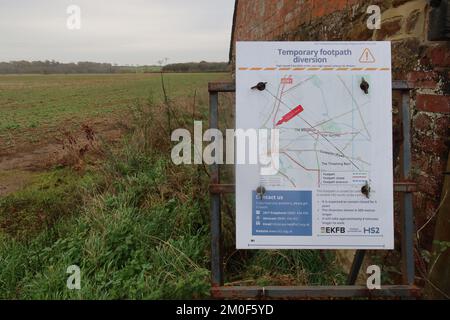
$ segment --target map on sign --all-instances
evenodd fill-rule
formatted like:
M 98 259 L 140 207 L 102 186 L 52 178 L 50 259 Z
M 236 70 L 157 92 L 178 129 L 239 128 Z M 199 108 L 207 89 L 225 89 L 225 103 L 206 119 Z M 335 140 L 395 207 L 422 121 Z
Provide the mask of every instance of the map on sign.
M 266 101 L 258 112 L 259 128 L 278 128 L 281 134 L 279 151 L 280 157 L 279 185 L 289 184 L 293 187 L 307 186 L 314 187 L 334 183 L 337 179 L 342 183 L 353 183 L 355 179 L 360 183 L 367 181 L 370 170 L 370 158 L 367 157 L 371 139 L 371 126 L 370 117 L 367 111 L 371 109 L 371 99 L 361 91 L 360 86 L 361 77 L 350 75 L 298 75 L 286 74 L 266 87 Z M 272 182 L 276 180 L 271 176 Z
M 386 42 L 239 42 L 237 48 L 236 83 L 237 87 L 236 118 L 236 128 L 244 130 L 255 129 L 279 130 L 278 149 L 271 144 L 267 153 L 278 160 L 277 170 L 272 175 L 262 174 L 260 164 L 236 164 L 237 248 L 360 248 L 387 249 L 393 247 L 393 203 L 390 44 Z M 238 149 L 237 155 L 246 152 Z

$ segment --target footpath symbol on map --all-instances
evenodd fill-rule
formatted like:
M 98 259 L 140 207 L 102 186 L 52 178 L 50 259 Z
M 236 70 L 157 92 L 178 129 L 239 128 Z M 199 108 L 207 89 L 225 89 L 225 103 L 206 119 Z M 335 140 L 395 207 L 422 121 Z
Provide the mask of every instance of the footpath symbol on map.
M 292 77 L 288 77 L 286 78 L 282 78 L 281 80 L 281 84 L 290 85 L 294 84 L 293 83 L 293 81 Z
M 359 60 L 359 62 L 364 63 L 375 63 L 376 60 L 375 59 L 372 53 L 369 49 L 370 48 L 365 48 Z
M 276 124 L 277 127 L 283 123 L 287 122 L 305 110 L 303 108 L 301 105 L 298 105 L 297 107 L 293 109 L 282 117 Z

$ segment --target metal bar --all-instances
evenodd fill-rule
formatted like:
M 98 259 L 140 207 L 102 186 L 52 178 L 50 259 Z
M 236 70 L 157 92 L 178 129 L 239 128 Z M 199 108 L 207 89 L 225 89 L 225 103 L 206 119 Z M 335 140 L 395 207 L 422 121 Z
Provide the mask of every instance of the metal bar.
M 360 270 L 363 262 L 366 251 L 367 250 L 356 250 L 354 258 L 347 280 L 347 285 L 354 285 L 358 276 Z
M 412 297 L 416 298 L 420 296 L 420 289 L 415 286 L 401 285 L 394 285 L 382 286 L 381 289 L 375 289 L 371 290 L 364 286 L 357 286 L 353 285 L 351 286 L 268 286 L 266 287 L 252 286 L 217 287 L 212 289 L 212 293 L 213 297 L 222 299 L 251 298 L 324 298 L 328 297 L 341 298 L 345 298 L 358 296 L 363 297 Z
M 395 90 L 409 90 L 414 89 L 414 88 L 413 84 L 404 80 L 393 80 L 392 83 L 392 89 Z
M 417 191 L 417 183 L 409 181 L 399 181 L 394 183 L 394 191 L 397 192 L 408 193 L 412 193 Z
M 394 191 L 397 192 L 409 193 L 418 191 L 417 190 L 417 185 L 415 182 L 407 181 L 399 181 L 394 183 Z M 218 193 L 222 194 L 233 193 L 235 192 L 235 185 L 233 184 L 211 184 L 209 187 L 210 192 L 213 193 Z
M 208 84 L 208 88 L 209 92 L 235 92 L 236 88 L 235 87 L 235 83 L 233 82 L 212 82 Z M 404 80 L 393 80 L 392 83 L 392 89 L 395 90 L 410 90 L 414 89 L 414 87 L 411 83 Z
M 401 209 L 402 244 L 402 267 L 403 283 L 411 286 L 414 282 L 415 274 L 414 265 L 414 251 L 413 247 L 414 241 L 413 236 L 414 230 L 413 214 L 412 197 L 412 193 L 404 193 L 401 197 L 402 204 Z M 407 180 L 410 176 L 411 166 L 411 150 L 410 117 L 409 92 L 406 91 L 402 93 L 401 102 L 401 116 L 403 132 L 402 155 L 401 160 L 402 178 Z
M 222 242 L 221 235 L 221 197 L 220 193 L 212 193 L 210 197 L 211 233 L 212 237 L 211 248 L 211 271 L 212 273 L 211 278 L 212 286 L 215 287 L 223 285 L 223 274 L 222 257 L 221 246 Z M 210 92 L 210 116 L 209 120 L 210 124 L 210 128 L 218 128 L 218 92 Z M 210 167 L 210 184 L 220 184 L 220 173 L 218 164 L 212 164 Z
M 234 193 L 235 191 L 235 185 L 233 184 L 211 184 L 209 188 L 210 192 L 213 193 L 225 194 L 228 193 Z
M 211 92 L 235 92 L 235 83 L 233 82 L 210 82 L 208 85 L 208 91 Z
M 223 287 L 223 268 L 221 250 L 221 223 L 220 194 L 225 193 L 235 193 L 235 186 L 231 184 L 220 185 L 220 174 L 218 165 L 214 163 L 211 167 L 211 182 L 210 186 L 211 200 L 211 224 L 212 242 L 211 246 L 212 282 L 212 296 L 220 298 L 247 298 L 270 297 L 276 298 L 347 297 L 361 296 L 374 297 L 417 297 L 420 292 L 418 288 L 412 285 L 414 281 L 413 229 L 412 192 L 417 191 L 416 184 L 410 181 L 400 181 L 394 184 L 394 191 L 403 193 L 402 198 L 402 269 L 405 283 L 410 285 L 396 286 L 384 286 L 379 290 L 370 290 L 363 286 L 351 285 L 347 286 L 283 287 L 272 286 L 268 287 Z M 409 179 L 411 160 L 410 121 L 409 106 L 409 90 L 414 88 L 408 81 L 393 80 L 392 85 L 392 90 L 403 90 L 402 97 L 402 116 L 404 143 L 402 147 L 402 179 Z M 210 95 L 210 128 L 218 128 L 218 92 L 236 92 L 235 82 L 218 82 L 216 83 L 209 83 L 208 88 Z M 354 285 L 363 261 L 365 250 L 357 250 L 347 282 Z

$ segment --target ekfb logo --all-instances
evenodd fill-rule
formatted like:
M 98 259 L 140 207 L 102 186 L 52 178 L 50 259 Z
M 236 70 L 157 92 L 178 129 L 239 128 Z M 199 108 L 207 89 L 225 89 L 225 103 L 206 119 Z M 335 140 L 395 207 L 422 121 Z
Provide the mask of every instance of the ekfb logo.
M 345 227 L 321 227 L 321 233 L 331 234 L 335 234 L 339 233 L 341 234 L 345 233 Z

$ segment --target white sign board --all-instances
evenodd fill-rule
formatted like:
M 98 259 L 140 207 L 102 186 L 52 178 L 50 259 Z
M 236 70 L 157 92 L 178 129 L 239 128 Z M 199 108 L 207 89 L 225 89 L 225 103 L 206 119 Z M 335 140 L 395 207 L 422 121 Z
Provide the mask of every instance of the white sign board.
M 238 42 L 236 49 L 236 128 L 244 130 L 253 129 L 267 129 L 270 138 L 265 149 L 258 145 L 259 153 L 272 159 L 271 166 L 273 170 L 263 170 L 263 163 L 236 163 L 236 208 L 237 248 L 242 249 L 309 249 L 394 249 L 393 214 L 393 175 L 392 142 L 391 51 L 390 42 Z M 236 159 L 250 158 L 251 149 L 236 148 Z M 276 136 L 274 129 L 278 129 L 279 140 L 275 140 Z M 274 141 L 279 142 L 277 149 Z

